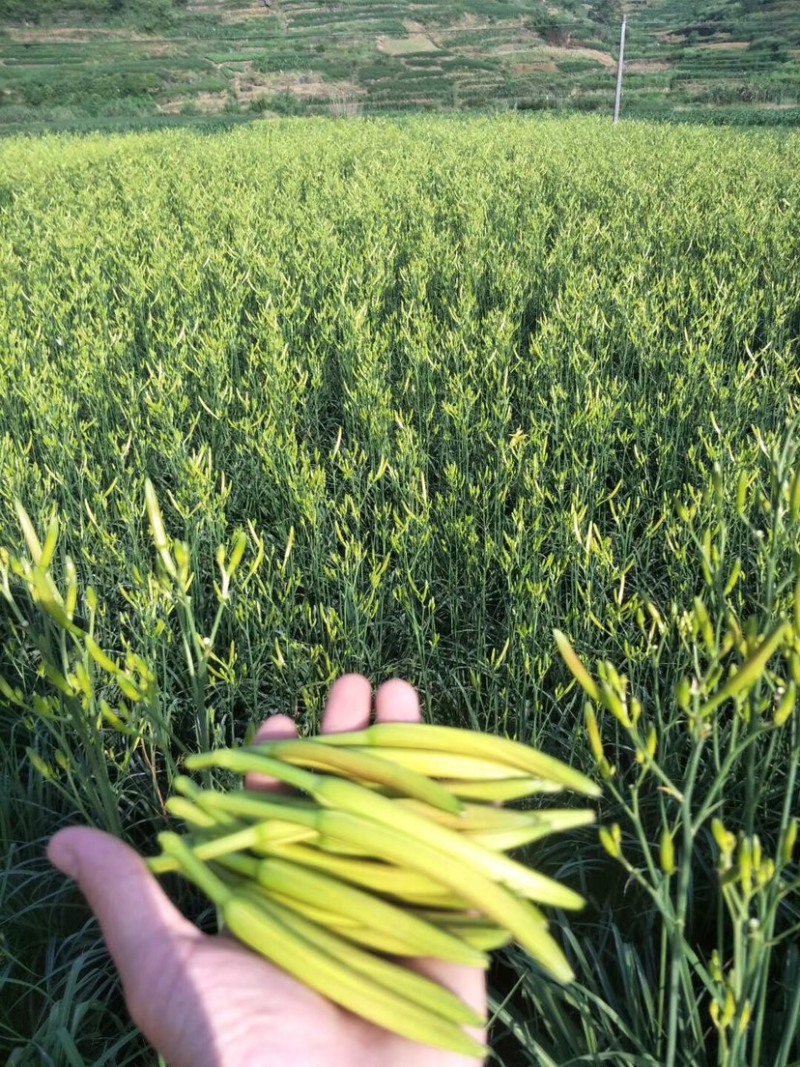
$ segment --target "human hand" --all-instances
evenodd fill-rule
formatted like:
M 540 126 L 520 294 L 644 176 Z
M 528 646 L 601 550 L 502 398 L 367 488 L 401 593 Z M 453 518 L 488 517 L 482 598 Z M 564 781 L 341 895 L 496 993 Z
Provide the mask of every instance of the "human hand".
M 63 873 L 76 880 L 96 916 L 112 958 L 120 974 L 130 1015 L 140 1030 L 171 1067 L 444 1067 L 474 1067 L 477 1061 L 410 1042 L 336 1006 L 228 936 L 203 934 L 177 911 L 137 853 L 111 835 L 85 827 L 71 827 L 56 834 L 48 846 L 48 857 Z M 323 733 L 364 729 L 370 722 L 372 695 L 370 683 L 359 675 L 346 675 L 333 684 L 323 718 Z M 449 988 L 483 1016 L 486 1012 L 485 977 L 483 971 L 431 959 L 408 960 L 409 967 Z M 377 721 L 419 721 L 420 711 L 415 689 L 403 681 L 384 682 L 374 697 Z M 256 739 L 293 737 L 297 733 L 290 718 L 276 715 L 262 726 Z M 247 788 L 265 788 L 251 776 Z M 471 1031 L 478 1040 L 486 1040 L 482 1032 Z

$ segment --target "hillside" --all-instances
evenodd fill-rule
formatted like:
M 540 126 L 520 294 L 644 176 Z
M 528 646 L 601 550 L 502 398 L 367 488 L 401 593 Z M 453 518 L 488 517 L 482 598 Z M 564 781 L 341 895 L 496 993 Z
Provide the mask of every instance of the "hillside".
M 329 112 L 343 116 L 413 109 L 483 109 L 612 111 L 622 9 L 628 18 L 623 112 L 625 116 L 800 124 L 800 6 L 793 0 L 603 0 L 549 3 L 515 0 L 349 0 L 344 4 L 301 0 L 86 0 L 67 9 L 51 0 L 0 0 L 0 129 L 31 128 L 43 123 L 66 127 L 181 121 L 201 117 L 237 121 L 272 115 Z

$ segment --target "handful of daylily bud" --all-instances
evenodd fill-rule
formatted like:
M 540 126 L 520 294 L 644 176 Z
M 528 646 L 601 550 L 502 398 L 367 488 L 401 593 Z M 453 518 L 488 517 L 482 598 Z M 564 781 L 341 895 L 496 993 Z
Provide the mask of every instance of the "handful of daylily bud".
M 592 811 L 566 809 L 514 810 L 501 807 L 502 802 L 570 789 L 588 796 L 599 796 L 599 788 L 585 776 L 536 750 L 504 738 L 461 729 L 408 723 L 383 723 L 358 732 L 324 734 L 313 739 L 279 740 L 188 757 L 186 767 L 267 775 L 300 791 L 294 793 L 203 790 L 186 777 L 175 780 L 179 795 L 167 801 L 170 812 L 192 826 L 190 835 L 160 834 L 161 854 L 148 862 L 155 873 L 179 870 L 216 903 L 226 928 L 242 942 L 329 999 L 380 1026 L 421 1043 L 481 1058 L 486 1051 L 461 1028 L 484 1022 L 452 992 L 396 962 L 391 957 L 430 957 L 485 969 L 488 952 L 516 939 L 549 974 L 566 983 L 573 974 L 536 903 L 575 910 L 584 903 L 578 894 L 504 854 L 554 833 L 587 825 L 595 819 Z

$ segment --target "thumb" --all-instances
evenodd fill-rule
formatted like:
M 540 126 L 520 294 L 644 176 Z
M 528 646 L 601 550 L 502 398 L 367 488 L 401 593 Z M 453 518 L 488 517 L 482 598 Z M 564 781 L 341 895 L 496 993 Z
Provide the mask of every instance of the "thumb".
M 202 935 L 170 902 L 140 856 L 132 849 L 110 834 L 86 827 L 71 827 L 56 833 L 49 843 L 47 853 L 50 862 L 68 876 L 75 879 L 98 920 L 105 941 L 128 994 L 141 987 L 158 967 L 159 958 L 168 953 L 176 938 L 202 939 Z

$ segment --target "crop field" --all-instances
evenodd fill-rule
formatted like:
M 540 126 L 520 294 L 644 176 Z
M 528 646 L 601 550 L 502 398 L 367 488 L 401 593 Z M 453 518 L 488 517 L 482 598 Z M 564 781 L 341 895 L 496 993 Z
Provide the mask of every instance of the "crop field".
M 428 720 L 509 735 L 566 760 L 603 784 L 597 826 L 535 847 L 535 864 L 588 898 L 585 912 L 551 917 L 578 979 L 566 990 L 540 975 L 522 949 L 501 950 L 490 973 L 492 1050 L 499 1065 L 584 1063 L 678 1067 L 795 1067 L 800 1061 L 800 873 L 797 860 L 800 650 L 800 135 L 595 120 L 430 117 L 391 120 L 286 119 L 213 134 L 175 130 L 117 136 L 10 138 L 0 143 L 0 995 L 0 1049 L 15 1067 L 155 1063 L 130 1021 L 96 927 L 76 890 L 46 864 L 43 844 L 59 826 L 85 821 L 121 835 L 146 855 L 169 821 L 162 806 L 187 752 L 244 741 L 270 713 L 290 713 L 303 733 L 316 731 L 328 687 L 342 672 L 409 679 L 419 690 Z M 145 509 L 145 479 L 152 480 L 180 574 L 166 569 Z M 207 930 L 215 917 L 189 888 L 166 880 L 171 895 Z M 591 677 L 581 688 L 552 631 L 565 633 Z

